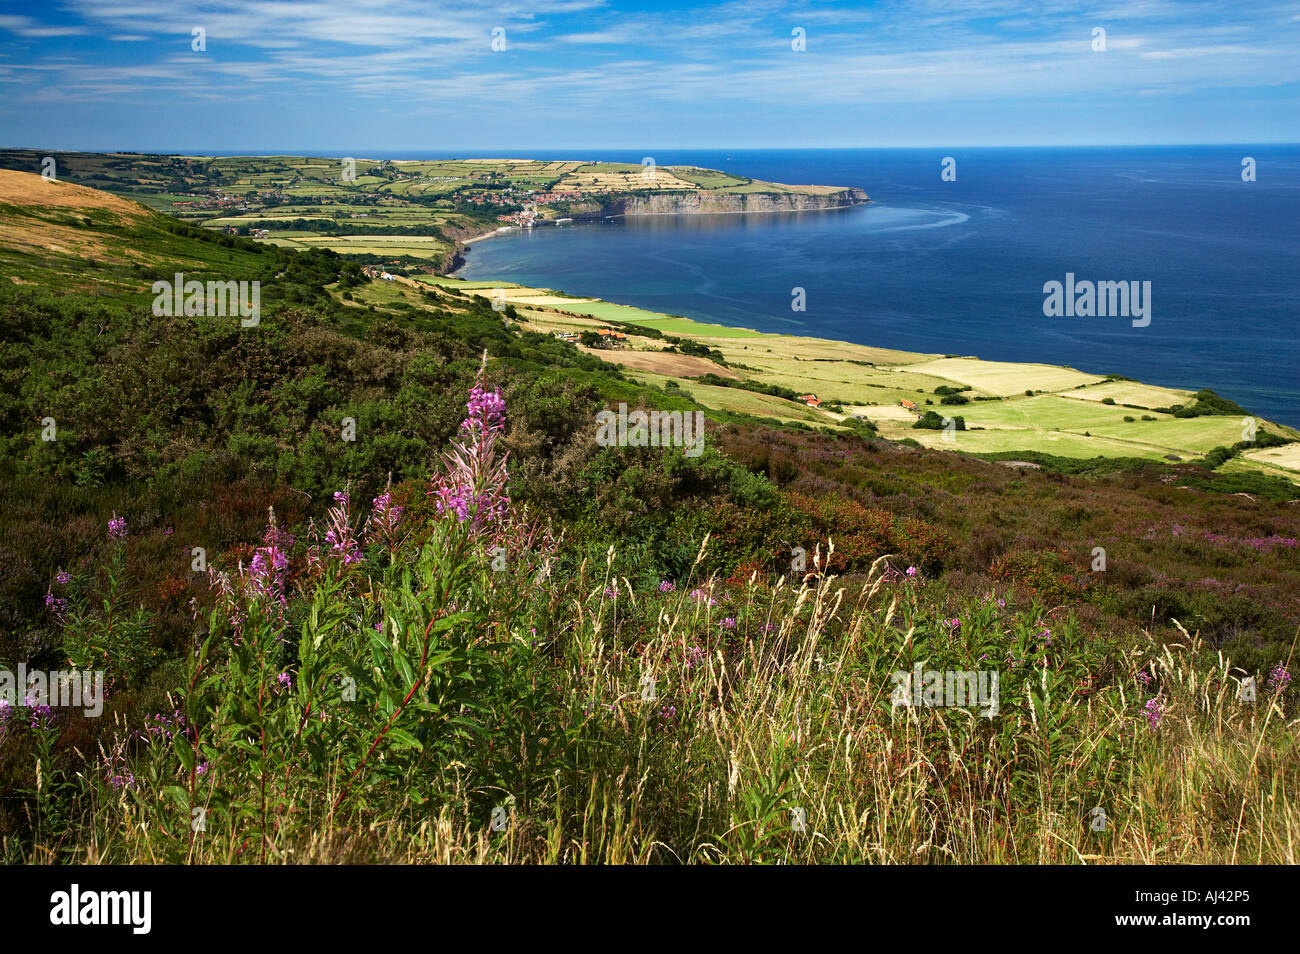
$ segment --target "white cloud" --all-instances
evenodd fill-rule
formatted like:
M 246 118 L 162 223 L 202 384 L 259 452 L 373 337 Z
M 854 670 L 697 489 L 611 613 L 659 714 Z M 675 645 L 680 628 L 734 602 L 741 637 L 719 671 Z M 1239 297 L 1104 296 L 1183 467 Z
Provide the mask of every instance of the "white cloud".
M 84 27 L 74 26 L 45 26 L 30 17 L 17 15 L 0 15 L 0 30 L 5 30 L 23 37 L 34 38 L 49 38 L 82 35 L 87 32 Z

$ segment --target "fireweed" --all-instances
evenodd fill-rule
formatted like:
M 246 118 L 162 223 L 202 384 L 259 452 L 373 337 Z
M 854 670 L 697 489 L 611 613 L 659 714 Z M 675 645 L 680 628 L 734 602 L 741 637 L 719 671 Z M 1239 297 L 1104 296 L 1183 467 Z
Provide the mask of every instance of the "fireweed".
M 470 523 L 473 528 L 503 522 L 510 504 L 506 489 L 508 453 L 497 456 L 496 442 L 505 425 L 505 405 L 499 390 L 487 391 L 482 384 L 482 371 L 466 405 L 468 413 L 461 425 L 462 438 L 453 444 L 445 459 L 446 469 L 429 494 L 435 498 L 439 515 L 453 515 L 457 521 Z
M 167 800 L 132 810 L 145 813 L 166 857 L 180 862 L 222 846 L 226 860 L 277 861 L 279 846 L 290 842 L 308 817 L 353 816 L 375 799 L 419 783 L 420 801 L 461 793 L 486 814 L 505 792 L 526 805 L 533 768 L 520 769 L 513 745 L 543 733 L 533 715 L 551 689 L 528 674 L 548 650 L 540 613 L 555 544 L 548 529 L 511 505 L 505 456 L 496 444 L 505 426 L 505 403 L 499 392 L 486 386 L 484 366 L 468 398 L 466 419 L 427 491 L 436 504 L 433 518 L 412 523 L 390 487 L 373 499 L 365 521 L 355 519 L 351 489 L 337 491 L 320 529 L 309 527 L 305 548 L 277 525 L 272 511 L 260 546 L 232 572 L 212 570 L 218 600 L 192 652 L 176 712 L 134 738 L 139 760 L 112 758 L 102 775 L 103 797 L 118 802 L 144 790 L 167 789 Z M 563 733 L 528 742 L 534 758 L 550 766 L 566 741 Z M 206 821 L 199 831 L 190 822 L 199 807 Z
M 62 653 L 73 670 L 103 671 L 106 685 L 116 687 L 135 681 L 151 668 L 159 653 L 152 641 L 153 617 L 149 611 L 139 606 L 129 610 L 124 604 L 124 582 L 128 541 L 127 520 L 114 512 L 107 524 L 107 558 L 102 565 L 102 573 L 79 573 L 75 578 L 66 570 L 59 570 L 47 590 L 44 602 L 51 621 L 59 632 Z

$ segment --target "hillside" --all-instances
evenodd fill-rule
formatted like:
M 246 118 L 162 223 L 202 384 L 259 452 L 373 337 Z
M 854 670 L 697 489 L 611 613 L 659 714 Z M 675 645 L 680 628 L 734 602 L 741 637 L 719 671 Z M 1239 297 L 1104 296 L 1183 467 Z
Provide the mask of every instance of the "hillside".
M 1300 512 L 1292 482 L 1233 466 L 1258 458 L 1283 471 L 1295 444 L 1207 447 L 1240 412 L 1209 392 L 1179 394 L 1048 366 L 1025 368 L 719 328 L 539 289 L 506 289 L 414 272 L 379 279 L 329 248 L 297 250 L 197 226 L 101 192 L 6 171 L 0 182 L 0 664 L 105 672 L 102 713 L 14 698 L 0 713 L 0 848 L 7 862 L 339 863 L 376 861 L 990 863 L 1295 862 L 1294 646 L 1300 626 Z M 705 415 L 703 450 L 598 438 L 599 413 L 617 408 Z M 1103 437 L 1124 450 L 1115 458 L 1013 452 L 1029 467 L 983 459 L 985 434 L 1022 431 L 1067 444 Z M 968 415 L 952 453 L 892 410 L 907 396 Z M 213 313 L 207 282 L 260 282 L 259 321 Z M 201 283 L 194 313 L 160 313 L 153 286 L 178 274 Z M 109 157 L 96 175 L 140 175 L 162 186 L 184 166 Z M 947 698 L 930 674 L 971 673 L 974 697 Z M 823 397 L 822 409 L 796 400 L 807 386 Z M 618 328 L 623 348 L 608 348 L 598 332 Z

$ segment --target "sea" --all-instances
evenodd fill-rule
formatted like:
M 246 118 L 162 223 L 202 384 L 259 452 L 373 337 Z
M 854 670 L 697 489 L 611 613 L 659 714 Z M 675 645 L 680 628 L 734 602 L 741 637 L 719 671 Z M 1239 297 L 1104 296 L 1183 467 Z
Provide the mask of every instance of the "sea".
M 872 199 L 866 206 L 823 212 L 626 217 L 511 233 L 472 245 L 460 277 L 546 287 L 721 324 L 913 351 L 1065 365 L 1095 374 L 1116 373 L 1151 384 L 1195 390 L 1208 387 L 1266 419 L 1300 427 L 1300 144 L 1223 146 L 957 149 L 647 150 L 657 165 L 690 164 L 773 182 L 861 187 Z M 1150 283 L 1149 322 L 1129 316 L 1045 315 L 1048 283 L 1068 281 Z M 492 153 L 499 157 L 570 158 L 641 163 L 640 154 L 571 150 L 554 153 Z

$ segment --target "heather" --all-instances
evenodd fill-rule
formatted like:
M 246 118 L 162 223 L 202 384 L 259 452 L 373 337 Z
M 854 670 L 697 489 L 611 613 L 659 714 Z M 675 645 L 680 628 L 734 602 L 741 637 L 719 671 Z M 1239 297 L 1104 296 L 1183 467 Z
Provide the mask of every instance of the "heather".
M 1169 639 L 1135 625 L 1106 626 L 1085 576 L 1003 561 L 984 577 L 959 568 L 968 555 L 932 523 L 938 501 L 919 493 L 914 515 L 879 507 L 886 484 L 841 499 L 768 488 L 760 498 L 809 549 L 782 567 L 770 566 L 787 541 L 749 542 L 739 506 L 720 535 L 686 536 L 690 556 L 661 578 L 655 550 L 566 540 L 565 527 L 517 499 L 507 438 L 512 411 L 484 356 L 453 438 L 426 478 L 362 495 L 349 485 L 330 493 L 325 511 L 294 527 L 268 506 L 258 534 L 214 559 L 179 653 L 159 665 L 125 589 L 140 529 L 116 510 L 103 525 L 100 567 L 52 576 L 53 626 L 76 665 L 103 666 L 113 675 L 108 718 L 98 723 L 27 700 L 3 711 L 3 770 L 11 795 L 3 846 L 8 861 L 211 862 L 465 861 L 470 862 L 1292 862 L 1295 816 L 1287 793 L 1296 783 L 1289 647 L 1247 696 L 1248 673 L 1176 618 Z M 919 669 L 998 671 L 997 711 L 897 705 L 897 675 Z M 1224 548 L 1224 540 L 1177 528 L 1177 544 Z M 1272 559 L 1294 548 L 1250 544 L 1227 546 Z M 830 480 L 840 455 L 806 470 Z M 1154 543 L 1149 522 L 1132 533 Z

